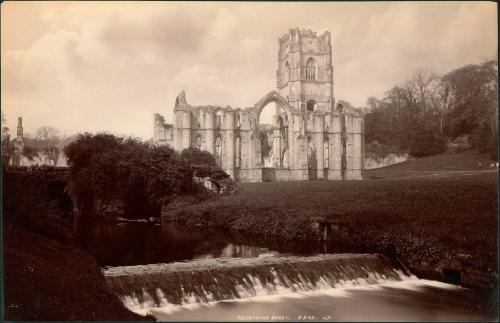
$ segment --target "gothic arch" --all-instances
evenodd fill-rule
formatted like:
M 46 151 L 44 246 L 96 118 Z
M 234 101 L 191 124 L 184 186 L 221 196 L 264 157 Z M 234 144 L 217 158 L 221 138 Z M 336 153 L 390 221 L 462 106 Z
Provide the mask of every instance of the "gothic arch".
M 254 113 L 255 121 L 253 125 L 257 130 L 259 118 L 260 120 L 260 115 L 264 107 L 269 103 L 273 102 L 277 104 L 284 109 L 287 114 L 288 120 L 293 120 L 292 115 L 292 107 L 288 104 L 287 100 L 280 95 L 277 91 L 271 91 L 258 101 L 254 106 Z

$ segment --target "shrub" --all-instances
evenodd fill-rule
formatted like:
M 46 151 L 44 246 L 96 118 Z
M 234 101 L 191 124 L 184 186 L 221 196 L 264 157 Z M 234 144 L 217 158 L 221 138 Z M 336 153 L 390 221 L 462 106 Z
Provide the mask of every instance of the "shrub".
M 416 157 L 423 157 L 437 154 L 441 153 L 445 151 L 446 147 L 444 140 L 435 135 L 432 131 L 421 131 L 414 139 L 411 145 L 410 154 Z
M 216 162 L 213 155 L 207 151 L 202 151 L 197 148 L 190 147 L 190 148 L 185 149 L 181 152 L 180 157 L 181 160 L 190 165 L 198 165 L 215 166 Z

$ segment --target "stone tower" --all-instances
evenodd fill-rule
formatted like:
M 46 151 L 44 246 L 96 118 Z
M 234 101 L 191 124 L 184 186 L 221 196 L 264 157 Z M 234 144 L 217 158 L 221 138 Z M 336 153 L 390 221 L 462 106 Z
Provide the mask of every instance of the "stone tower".
M 15 166 L 20 166 L 21 158 L 24 148 L 24 141 L 23 132 L 22 117 L 18 117 L 17 134 L 16 139 L 14 145 L 14 153 L 12 161 L 12 165 Z
M 288 100 L 288 103 L 294 108 L 295 112 L 310 112 L 317 111 L 325 113 L 333 111 L 334 104 L 331 35 L 328 30 L 318 37 L 317 33 L 310 30 L 296 28 L 290 29 L 288 33 L 278 39 L 278 56 L 277 89 L 280 95 Z

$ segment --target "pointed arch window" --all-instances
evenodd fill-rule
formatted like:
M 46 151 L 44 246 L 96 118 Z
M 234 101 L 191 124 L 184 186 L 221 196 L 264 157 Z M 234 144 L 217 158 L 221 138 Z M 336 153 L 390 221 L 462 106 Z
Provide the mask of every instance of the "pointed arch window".
M 240 168 L 241 166 L 241 142 L 240 137 L 237 137 L 236 140 L 235 145 L 236 153 L 236 157 L 235 166 L 236 168 Z
M 223 115 L 222 110 L 221 112 L 220 110 L 216 112 L 216 127 L 220 129 L 221 127 L 222 129 L 222 113 Z
M 220 137 L 217 137 L 216 142 L 216 162 L 217 166 L 222 167 L 222 141 Z
M 329 168 L 329 143 L 330 142 L 326 141 L 324 143 L 324 168 Z
M 239 113 L 237 113 L 236 116 L 236 127 L 238 130 L 241 126 L 241 117 Z
M 315 61 L 312 57 L 308 59 L 306 63 L 306 79 L 310 79 L 312 80 L 316 79 L 316 63 Z
M 200 135 L 198 135 L 196 139 L 196 148 L 200 150 L 201 150 L 202 146 L 202 136 Z
M 290 66 L 288 62 L 286 62 L 285 67 L 285 74 L 287 78 L 287 82 L 288 81 L 290 80 Z

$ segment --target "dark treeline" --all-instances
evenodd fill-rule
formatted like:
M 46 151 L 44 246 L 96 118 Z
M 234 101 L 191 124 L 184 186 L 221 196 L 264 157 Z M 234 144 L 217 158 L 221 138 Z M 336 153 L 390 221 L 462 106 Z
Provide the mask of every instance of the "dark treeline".
M 446 151 L 448 142 L 461 138 L 468 142 L 469 147 L 489 154 L 492 160 L 497 159 L 498 113 L 497 101 L 498 97 L 498 64 L 496 60 L 490 60 L 478 65 L 468 65 L 454 70 L 442 76 L 437 76 L 433 72 L 421 69 L 415 72 L 403 87 L 397 86 L 387 91 L 383 100 L 371 96 L 367 102 L 367 113 L 365 121 L 365 138 L 367 144 L 377 142 L 396 151 L 405 151 L 417 157 L 431 155 Z
M 68 159 L 73 194 L 76 198 L 81 216 L 78 225 L 84 232 L 103 216 L 98 211 L 100 202 L 119 200 L 124 202 L 124 212 L 121 216 L 128 218 L 147 218 L 151 216 L 158 217 L 162 206 L 169 203 L 178 197 L 188 195 L 195 195 L 203 199 L 207 192 L 203 187 L 192 179 L 199 173 L 210 176 L 215 173 L 228 176 L 223 170 L 215 166 L 215 161 L 212 155 L 193 148 L 187 149 L 179 154 L 170 148 L 163 146 L 156 146 L 131 138 L 122 138 L 103 133 L 94 135 L 86 133 L 78 135 L 78 139 L 65 147 L 64 151 Z

